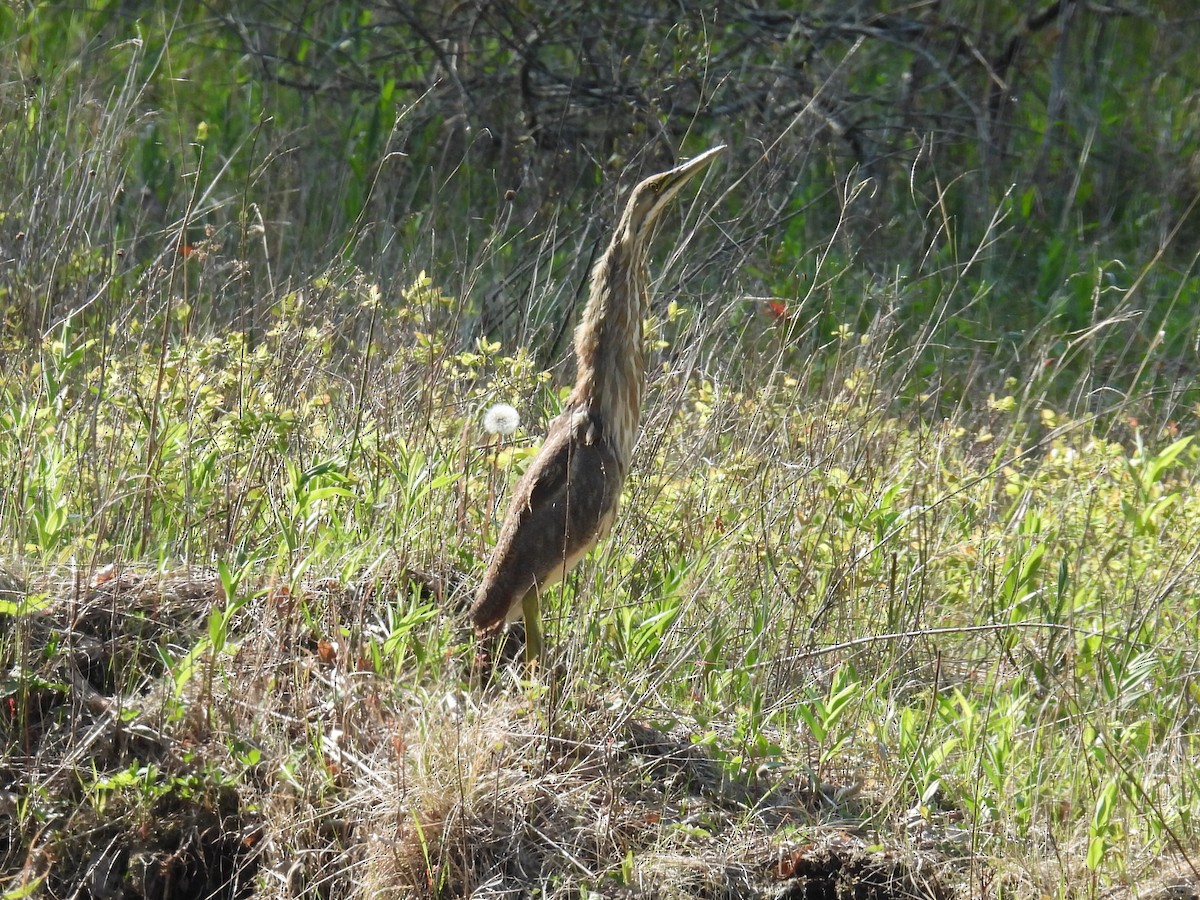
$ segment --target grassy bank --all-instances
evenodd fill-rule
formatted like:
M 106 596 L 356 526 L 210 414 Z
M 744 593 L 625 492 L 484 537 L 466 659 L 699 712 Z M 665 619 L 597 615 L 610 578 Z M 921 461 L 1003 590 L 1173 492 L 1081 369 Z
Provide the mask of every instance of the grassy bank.
M 5 595 L 5 765 L 9 795 L 8 891 L 39 883 L 59 895 L 104 876 L 156 897 L 145 870 L 240 877 L 248 896 L 303 886 L 336 897 L 384 887 L 398 895 L 539 888 L 552 895 L 617 889 L 720 894 L 727 879 L 762 890 L 794 876 L 806 845 L 851 840 L 872 868 L 871 846 L 903 856 L 913 879 L 937 878 L 970 894 L 1074 896 L 1169 876 L 1195 848 L 1196 449 L 1188 435 L 1147 431 L 1128 418 L 1065 416 L 1015 377 L 998 383 L 981 410 L 931 420 L 907 395 L 902 348 L 886 331 L 803 334 L 781 319 L 746 332 L 739 352 L 765 363 L 728 379 L 683 322 L 663 320 L 645 427 L 619 529 L 552 603 L 546 616 L 552 665 L 533 683 L 471 684 L 471 642 L 454 616 L 480 572 L 506 491 L 561 394 L 553 377 L 491 343 L 458 352 L 425 323 L 454 302 L 426 280 L 387 302 L 361 277 L 342 286 L 362 300 L 340 328 L 302 292 L 278 298 L 278 316 L 255 342 L 238 332 L 200 338 L 157 323 L 57 334 L 4 366 L 0 503 L 9 568 L 25 585 Z M 509 440 L 484 433 L 481 413 L 498 400 L 515 403 L 525 422 Z M 781 363 L 811 339 L 805 366 Z

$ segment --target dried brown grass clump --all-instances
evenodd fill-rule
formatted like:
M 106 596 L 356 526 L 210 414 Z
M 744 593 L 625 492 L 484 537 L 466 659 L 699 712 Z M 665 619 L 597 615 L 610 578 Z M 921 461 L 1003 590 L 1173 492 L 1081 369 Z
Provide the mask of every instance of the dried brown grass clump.
M 394 778 L 372 794 L 373 824 L 366 861 L 365 894 L 392 897 L 513 897 L 537 890 L 547 897 L 575 897 L 585 890 L 601 896 L 692 897 L 949 897 L 928 866 L 918 874 L 898 855 L 866 852 L 864 842 L 818 820 L 832 818 L 824 800 L 799 783 L 781 783 L 751 775 L 733 778 L 706 752 L 682 735 L 669 734 L 602 707 L 557 715 L 552 724 L 535 704 L 510 697 L 483 700 L 481 706 L 447 703 L 431 710 L 415 725 Z M 797 828 L 815 840 L 792 850 Z

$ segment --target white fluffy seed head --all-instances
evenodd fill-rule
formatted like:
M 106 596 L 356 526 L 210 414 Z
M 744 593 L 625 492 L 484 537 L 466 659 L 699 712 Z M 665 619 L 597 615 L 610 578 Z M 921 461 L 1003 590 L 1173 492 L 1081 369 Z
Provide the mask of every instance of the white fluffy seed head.
M 504 437 L 512 435 L 520 424 L 520 417 L 518 412 L 513 406 L 503 403 L 498 403 L 491 406 L 485 413 L 483 417 L 483 426 L 486 432 Z

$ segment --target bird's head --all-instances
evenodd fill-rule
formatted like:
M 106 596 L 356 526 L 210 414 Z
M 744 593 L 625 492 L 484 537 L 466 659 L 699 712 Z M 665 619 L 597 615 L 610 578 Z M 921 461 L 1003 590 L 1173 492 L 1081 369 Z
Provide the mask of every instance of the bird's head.
M 725 145 L 718 145 L 693 158 L 666 171 L 646 178 L 633 189 L 623 217 L 623 229 L 618 229 L 618 234 L 622 231 L 636 243 L 643 245 L 648 241 L 661 214 L 675 196 L 690 179 L 705 168 L 717 156 L 725 150 Z

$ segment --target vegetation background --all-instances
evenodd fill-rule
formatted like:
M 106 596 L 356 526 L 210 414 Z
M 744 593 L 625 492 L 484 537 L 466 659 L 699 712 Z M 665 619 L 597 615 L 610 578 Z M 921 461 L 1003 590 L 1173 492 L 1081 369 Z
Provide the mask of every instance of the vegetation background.
M 755 896 L 856 882 L 876 896 L 1196 896 L 1200 498 L 1196 498 L 1200 155 L 1200 15 L 1189 0 L 1130 2 L 625 3 L 477 2 L 10 4 L 0 9 L 0 723 L 0 870 L 5 898 L 48 896 Z M 731 149 L 664 228 L 654 257 L 653 368 L 643 436 L 618 532 L 563 592 L 548 618 L 554 668 L 535 681 L 473 686 L 470 647 L 451 614 L 478 576 L 507 490 L 570 381 L 570 330 L 623 195 L 636 179 L 719 142 Z M 483 410 L 513 402 L 525 422 L 513 437 L 483 432 Z

